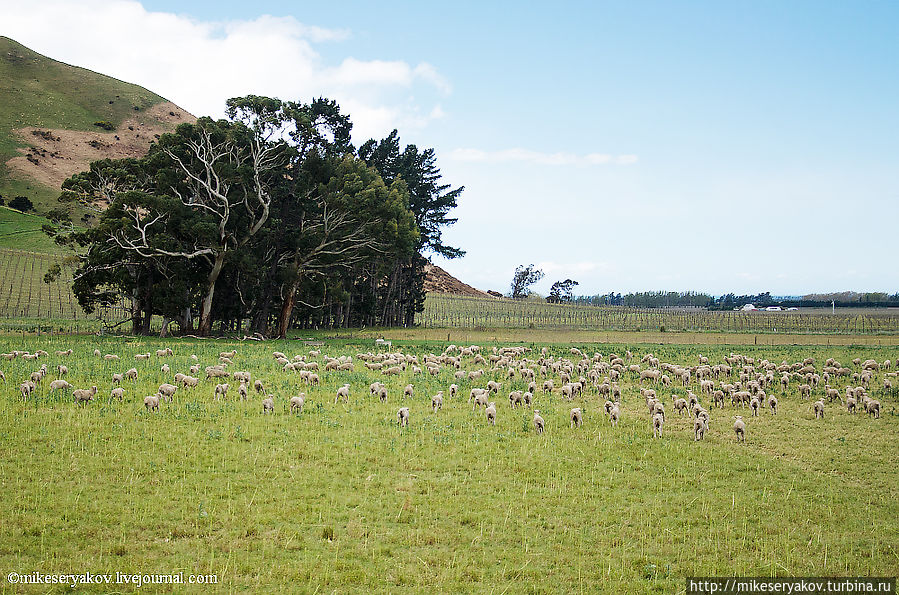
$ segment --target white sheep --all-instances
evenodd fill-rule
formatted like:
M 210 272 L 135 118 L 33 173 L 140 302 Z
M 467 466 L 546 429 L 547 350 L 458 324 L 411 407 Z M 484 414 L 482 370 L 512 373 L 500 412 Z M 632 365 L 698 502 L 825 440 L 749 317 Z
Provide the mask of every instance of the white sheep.
M 121 401 L 124 396 L 124 388 L 120 387 L 116 387 L 111 390 L 110 396 L 110 400 L 116 398 Z
M 653 434 L 654 438 L 661 438 L 664 421 L 664 415 L 657 413 L 652 416 Z
M 138 376 L 138 372 L 137 372 L 136 368 L 132 368 L 130 369 L 124 373 L 124 378 L 127 378 L 133 380 L 131 381 L 136 381 Z
M 135 354 L 134 358 L 139 361 L 145 361 L 150 359 L 151 355 L 150 353 L 145 353 L 147 354 Z
M 496 410 L 494 402 L 490 402 L 485 409 L 486 418 L 490 424 L 495 425 L 496 421 Z
M 300 395 L 298 396 L 291 397 L 290 402 L 290 406 L 291 412 L 301 413 L 304 405 L 305 399 L 305 393 L 300 393 Z
M 146 396 L 144 400 L 144 405 L 147 410 L 154 410 L 158 411 L 159 408 L 160 396 L 159 394 L 152 396 Z
M 403 428 L 407 427 L 409 421 L 410 411 L 408 407 L 403 407 L 398 410 L 397 415 L 398 422 Z
M 337 389 L 336 393 L 335 404 L 342 398 L 348 403 L 349 391 L 350 384 L 345 384 Z
M 819 400 L 813 403 L 815 417 L 816 419 L 820 418 L 824 418 L 824 400 Z
M 261 380 L 257 379 L 254 383 L 254 387 L 257 393 L 263 393 L 265 389 L 264 388 L 263 382 Z
M 177 386 L 165 383 L 160 385 L 158 389 L 158 394 L 163 397 L 164 401 L 170 402 L 175 393 L 177 389 Z
M 854 414 L 856 409 L 857 404 L 857 400 L 853 397 L 849 396 L 851 397 L 847 397 L 846 402 L 847 409 L 849 414 Z
M 619 406 L 616 404 L 610 409 L 609 414 L 610 422 L 613 427 L 617 427 L 621 415 Z
M 770 395 L 768 399 L 768 404 L 771 411 L 771 413 L 776 415 L 777 411 L 777 409 L 778 401 L 774 395 Z
M 57 390 L 62 389 L 68 390 L 72 387 L 66 380 L 58 379 L 60 380 L 55 380 L 50 383 L 49 388 L 49 392 L 51 393 Z
M 404 387 L 403 396 L 404 398 L 408 397 L 413 399 L 414 395 L 414 387 L 412 384 L 408 384 Z
M 735 433 L 737 437 L 738 441 L 745 441 L 745 429 L 746 425 L 741 416 L 735 416 L 735 421 L 733 427 Z
M 120 385 L 124 378 L 123 374 L 118 373 L 114 373 L 112 377 L 112 383 L 116 385 Z
M 67 366 L 63 365 L 59 364 L 61 365 L 57 365 L 58 376 L 60 377 L 64 376 L 68 374 L 68 370 Z M 0 375 L 2 375 L 2 372 L 0 372 Z M 4 379 L 5 381 L 5 376 Z
M 82 405 L 89 401 L 92 401 L 97 392 L 97 387 L 92 385 L 91 389 L 77 389 L 73 391 L 73 395 L 75 402 Z
M 450 398 L 456 397 L 456 396 L 458 392 L 458 386 L 455 384 L 451 384 L 449 388 Z
M 230 387 L 228 383 L 223 384 L 216 384 L 214 391 L 214 400 L 218 400 L 220 396 L 222 400 L 227 398 L 227 393 Z
M 117 361 L 120 359 L 118 355 L 112 354 L 107 354 L 102 357 L 106 361 Z
M 442 408 L 443 402 L 443 392 L 441 391 L 434 395 L 431 401 L 433 410 L 435 413 Z
M 19 388 L 23 400 L 27 400 L 28 398 L 35 389 L 35 385 L 32 381 L 28 380 L 20 384 Z
M 171 356 L 173 355 L 173 351 L 169 348 L 167 347 L 168 348 L 157 350 L 156 351 L 156 356 L 158 357 Z
M 570 427 L 575 428 L 580 428 L 582 425 L 582 412 L 581 408 L 572 408 L 570 414 L 570 418 L 571 420 Z
M 267 397 L 262 400 L 263 412 L 265 414 L 269 414 L 273 412 L 274 406 L 274 397 L 271 395 L 267 395 Z
M 545 423 L 543 418 L 539 415 L 540 411 L 535 409 L 533 423 L 537 434 L 543 434 L 545 427 Z
M 238 388 L 238 392 L 239 396 L 242 401 L 248 400 L 248 391 L 246 383 L 240 383 Z
M 164 364 L 161 366 L 161 370 L 163 374 L 169 374 L 170 372 L 170 368 L 168 364 Z
M 509 395 L 510 406 L 514 409 L 517 405 L 521 405 L 523 397 L 521 390 L 511 391 Z
M 752 416 L 758 416 L 760 407 L 760 403 L 758 397 L 752 397 L 749 404 L 750 408 L 752 412 Z
M 706 432 L 708 431 L 708 423 L 706 417 L 697 417 L 694 421 L 694 440 L 697 441 L 703 440 Z

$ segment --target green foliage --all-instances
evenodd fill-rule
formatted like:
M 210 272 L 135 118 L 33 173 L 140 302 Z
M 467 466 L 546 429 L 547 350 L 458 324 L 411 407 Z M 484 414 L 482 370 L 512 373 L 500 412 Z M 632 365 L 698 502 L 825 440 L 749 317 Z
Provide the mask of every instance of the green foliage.
M 520 265 L 516 268 L 511 285 L 510 297 L 514 299 L 520 299 L 529 296 L 529 287 L 544 277 L 543 271 L 536 269 L 534 264 L 528 265 Z
M 94 121 L 93 126 L 101 128 L 107 131 L 115 130 L 116 126 L 108 121 L 103 120 L 99 121 Z
M 9 201 L 9 207 L 24 213 L 34 210 L 34 206 L 30 199 L 24 196 L 17 196 Z

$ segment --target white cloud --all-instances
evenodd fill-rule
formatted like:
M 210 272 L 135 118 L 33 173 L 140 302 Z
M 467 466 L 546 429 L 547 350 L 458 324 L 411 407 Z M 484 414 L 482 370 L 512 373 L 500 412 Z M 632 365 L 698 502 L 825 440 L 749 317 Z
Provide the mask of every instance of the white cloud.
M 449 154 L 449 158 L 457 161 L 491 163 L 527 163 L 558 166 L 563 165 L 603 165 L 607 164 L 628 165 L 636 163 L 639 158 L 635 155 L 614 155 L 595 153 L 581 155 L 565 152 L 547 153 L 518 148 L 514 148 L 495 151 L 487 151 L 470 148 L 460 148 L 454 150 Z
M 195 115 L 222 116 L 227 98 L 253 93 L 306 102 L 317 96 L 333 97 L 354 120 L 354 138 L 358 143 L 370 137 L 381 137 L 393 129 L 419 129 L 443 115 L 439 105 L 425 105 L 413 98 L 413 91 L 450 93 L 450 86 L 432 64 L 346 58 L 338 64 L 326 64 L 314 44 L 342 41 L 351 35 L 347 30 L 322 28 L 303 24 L 291 16 L 281 17 L 263 15 L 253 19 L 216 22 L 200 21 L 181 15 L 148 11 L 137 0 L 43 0 L 39 2 L 0 0 L 0 33 L 7 36 L 47 56 L 143 86 L 175 102 Z

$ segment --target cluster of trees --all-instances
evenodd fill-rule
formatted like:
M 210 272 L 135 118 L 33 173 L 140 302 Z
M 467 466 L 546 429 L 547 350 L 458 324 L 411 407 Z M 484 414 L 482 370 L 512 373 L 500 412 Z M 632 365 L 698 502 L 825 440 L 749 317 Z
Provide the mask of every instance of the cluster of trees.
M 573 302 L 584 305 L 605 306 L 609 305 L 642 308 L 689 307 L 708 307 L 713 300 L 712 296 L 696 292 L 653 291 L 623 294 L 613 292 L 591 296 L 579 296 L 572 299 Z
M 827 302 L 831 301 L 842 304 L 855 303 L 866 304 L 888 302 L 899 302 L 899 292 L 891 295 L 884 292 L 868 292 L 862 293 L 851 291 L 820 294 L 810 294 L 802 296 L 802 301 Z
M 32 211 L 34 210 L 34 206 L 31 200 L 24 196 L 17 196 L 9 200 L 8 207 L 24 212 Z M 0 195 L 0 206 L 6 205 L 5 199 Z
M 250 331 L 283 337 L 291 326 L 409 325 L 423 306 L 424 253 L 431 252 L 454 258 L 464 253 L 442 242 L 441 228 L 456 222 L 447 216 L 463 189 L 442 184 L 434 150 L 401 145 L 396 130 L 381 141 L 370 140 L 355 151 L 350 139 L 352 123 L 335 102 L 321 98 L 306 104 L 252 95 L 228 100 L 225 120 L 202 118 L 161 137 L 144 159 L 100 160 L 65 182 L 61 203 L 77 202 L 96 209 L 99 219 L 89 230 L 76 229 L 60 217 L 47 231 L 61 244 L 80 247 L 81 262 L 74 275 L 74 292 L 85 311 L 129 298 L 133 333 L 149 333 L 151 316 L 162 315 L 164 334 L 172 321 L 185 332 L 210 333 L 215 322 L 224 330 L 242 328 L 243 321 L 250 320 Z

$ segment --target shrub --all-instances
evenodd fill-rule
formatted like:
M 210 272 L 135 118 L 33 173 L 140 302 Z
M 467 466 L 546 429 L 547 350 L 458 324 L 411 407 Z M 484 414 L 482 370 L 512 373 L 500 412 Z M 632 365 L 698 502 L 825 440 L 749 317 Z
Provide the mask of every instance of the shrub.
M 9 206 L 14 209 L 18 210 L 22 212 L 33 211 L 34 207 L 33 203 L 25 196 L 18 196 L 9 201 Z
M 102 120 L 100 121 L 96 121 L 93 125 L 101 128 L 108 131 L 114 130 L 115 126 L 109 121 Z

